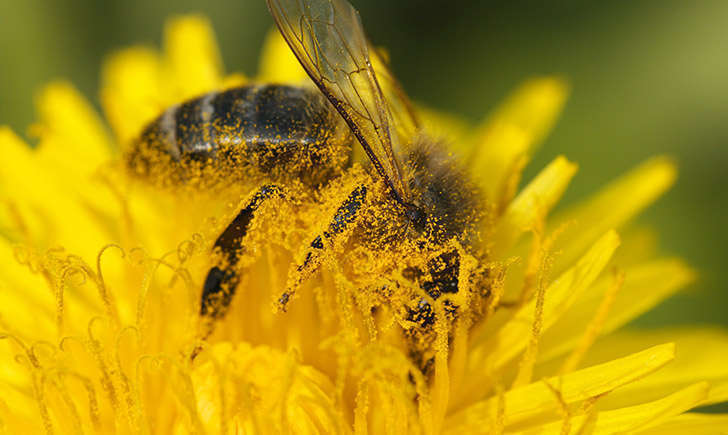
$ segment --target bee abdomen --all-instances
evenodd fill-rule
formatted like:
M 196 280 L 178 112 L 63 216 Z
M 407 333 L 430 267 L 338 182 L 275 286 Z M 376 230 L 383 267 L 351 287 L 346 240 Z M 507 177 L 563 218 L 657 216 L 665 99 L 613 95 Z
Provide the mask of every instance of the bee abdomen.
M 248 86 L 211 93 L 170 108 L 147 126 L 128 154 L 127 163 L 133 173 L 161 184 L 184 183 L 208 184 L 233 177 L 259 178 L 263 176 L 278 180 L 296 178 L 308 184 L 320 184 L 348 163 L 350 148 L 347 129 L 320 94 L 307 88 L 273 85 L 260 86 Z

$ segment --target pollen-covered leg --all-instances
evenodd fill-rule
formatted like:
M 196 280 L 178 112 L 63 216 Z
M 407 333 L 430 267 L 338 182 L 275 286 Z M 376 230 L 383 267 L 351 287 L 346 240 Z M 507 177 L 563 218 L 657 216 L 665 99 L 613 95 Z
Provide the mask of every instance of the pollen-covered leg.
M 225 229 L 215 242 L 213 249 L 219 252 L 222 257 L 219 263 L 210 269 L 204 283 L 201 299 L 200 314 L 210 325 L 212 320 L 222 317 L 226 313 L 240 279 L 239 271 L 237 267 L 243 248 L 242 242 L 248 230 L 256 211 L 262 203 L 271 198 L 284 198 L 283 190 L 275 185 L 266 185 L 254 194 L 248 203 Z M 203 336 L 209 335 L 212 330 L 208 325 L 207 330 L 203 332 Z
M 447 338 L 446 343 L 453 337 L 454 329 L 458 319 L 468 324 L 471 319 L 460 314 L 473 312 L 471 301 L 474 294 L 487 299 L 488 287 L 485 281 L 487 274 L 485 270 L 477 267 L 478 262 L 456 243 L 444 247 L 441 251 L 418 266 L 409 267 L 404 270 L 402 276 L 422 290 L 422 294 L 414 299 L 406 306 L 405 325 L 405 337 L 408 343 L 410 357 L 428 380 L 434 372 L 437 352 L 446 351 L 442 346 L 443 341 L 438 345 L 438 334 L 446 334 Z
M 331 247 L 334 242 L 341 238 L 342 233 L 353 226 L 366 200 L 367 190 L 366 186 L 361 185 L 352 191 L 336 212 L 331 222 L 323 233 L 315 237 L 309 245 L 302 263 L 298 265 L 290 276 L 286 291 L 278 298 L 278 308 L 285 312 L 287 304 L 303 282 L 313 274 L 319 267 L 322 261 L 322 255 L 325 249 Z

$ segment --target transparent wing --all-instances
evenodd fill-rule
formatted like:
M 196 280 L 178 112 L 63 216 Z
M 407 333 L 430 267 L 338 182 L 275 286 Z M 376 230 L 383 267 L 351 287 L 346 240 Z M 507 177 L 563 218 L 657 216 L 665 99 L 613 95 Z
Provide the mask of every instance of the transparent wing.
M 416 133 L 421 130 L 421 122 L 415 108 L 403 88 L 390 69 L 388 58 L 387 54 L 382 50 L 370 46 L 370 53 L 372 53 L 372 65 L 381 88 L 390 109 L 390 114 L 394 126 L 399 134 L 400 139 L 404 138 L 406 143 Z M 395 155 L 401 155 L 396 148 L 394 148 Z
M 401 176 L 401 172 L 393 150 L 399 147 L 398 133 L 390 128 L 392 113 L 382 92 L 370 60 L 367 41 L 357 11 L 345 0 L 267 0 L 269 8 L 282 35 L 309 75 L 343 117 L 363 147 L 375 168 L 391 188 L 396 198 L 403 203 L 408 201 L 409 195 Z

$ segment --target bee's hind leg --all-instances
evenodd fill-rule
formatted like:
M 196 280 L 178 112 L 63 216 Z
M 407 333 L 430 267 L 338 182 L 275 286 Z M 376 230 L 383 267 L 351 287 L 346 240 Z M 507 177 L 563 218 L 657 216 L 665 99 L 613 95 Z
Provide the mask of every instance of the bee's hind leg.
M 204 283 L 201 297 L 200 314 L 203 321 L 203 329 L 200 335 L 203 340 L 211 333 L 214 321 L 224 316 L 227 312 L 240 279 L 240 272 L 237 267 L 241 255 L 244 248 L 242 242 L 247 233 L 256 211 L 267 200 L 273 198 L 286 198 L 282 188 L 276 185 L 269 184 L 261 187 L 252 197 L 220 235 L 215 242 L 213 250 L 219 252 L 222 257 L 217 265 L 213 266 L 209 271 Z
M 314 238 L 310 243 L 303 258 L 303 262 L 296 267 L 292 272 L 285 292 L 278 298 L 277 307 L 280 311 L 286 311 L 287 305 L 300 285 L 320 267 L 324 250 L 330 248 L 335 241 L 341 238 L 342 233 L 354 225 L 366 200 L 367 190 L 366 185 L 359 185 L 352 191 L 336 211 L 326 230 Z

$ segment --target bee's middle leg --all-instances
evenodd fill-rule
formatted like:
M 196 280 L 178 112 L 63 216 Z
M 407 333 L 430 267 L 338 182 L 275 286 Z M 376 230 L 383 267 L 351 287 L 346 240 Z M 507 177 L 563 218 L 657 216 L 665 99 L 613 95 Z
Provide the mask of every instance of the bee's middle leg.
M 300 285 L 318 269 L 321 264 L 323 251 L 330 247 L 336 240 L 341 239 L 343 233 L 354 225 L 366 201 L 367 191 L 366 185 L 362 184 L 354 189 L 337 209 L 326 230 L 314 238 L 306 249 L 303 262 L 296 267 L 293 271 L 286 290 L 278 299 L 277 307 L 280 311 L 285 311 L 288 303 Z

